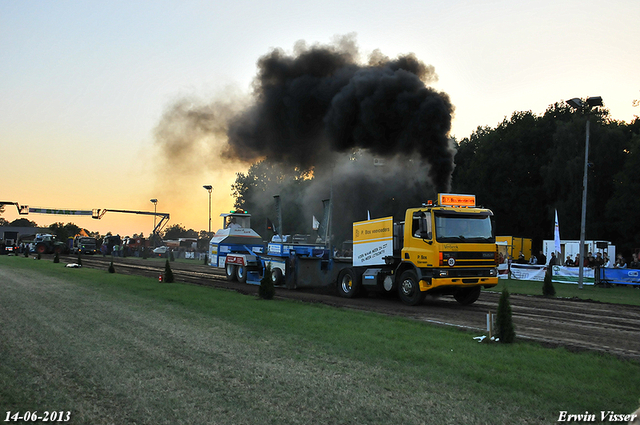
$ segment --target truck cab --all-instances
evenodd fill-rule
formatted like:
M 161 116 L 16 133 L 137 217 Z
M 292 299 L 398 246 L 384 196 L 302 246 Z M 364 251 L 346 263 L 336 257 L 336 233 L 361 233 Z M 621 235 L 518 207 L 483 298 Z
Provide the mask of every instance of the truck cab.
M 397 289 L 400 298 L 405 304 L 416 305 L 422 302 L 427 294 L 436 295 L 453 295 L 460 304 L 470 304 L 476 301 L 482 287 L 492 287 L 498 284 L 497 261 L 497 248 L 492 220 L 493 214 L 490 210 L 476 207 L 474 195 L 439 194 L 438 203 L 426 203 L 420 208 L 407 209 L 404 222 L 393 223 L 391 217 L 354 223 L 354 245 L 353 270 L 347 280 L 348 285 L 344 285 L 344 276 L 338 280 L 338 288 L 342 296 L 352 296 L 351 290 L 361 282 L 362 288 L 389 292 Z
M 95 237 L 79 236 L 75 236 L 73 243 L 73 254 L 96 254 L 98 251 L 97 241 Z
M 401 251 L 401 261 L 412 265 L 403 269 L 414 269 L 418 279 L 420 293 L 452 294 L 466 303 L 476 299 L 481 286 L 490 287 L 497 285 L 498 281 L 496 267 L 497 255 L 492 220 L 493 213 L 486 209 L 442 205 L 435 207 L 407 210 L 405 223 L 410 222 L 411 226 L 405 226 L 403 245 Z M 404 292 L 406 296 L 411 296 L 412 284 L 403 281 L 399 284 L 406 286 Z

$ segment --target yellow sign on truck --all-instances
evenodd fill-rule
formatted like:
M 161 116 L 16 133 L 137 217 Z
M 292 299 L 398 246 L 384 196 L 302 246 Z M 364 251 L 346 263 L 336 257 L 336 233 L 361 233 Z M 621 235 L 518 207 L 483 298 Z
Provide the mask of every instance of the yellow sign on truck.
M 393 254 L 393 217 L 387 217 L 385 218 L 353 223 L 353 266 L 366 266 L 380 264 L 385 264 L 384 258 Z

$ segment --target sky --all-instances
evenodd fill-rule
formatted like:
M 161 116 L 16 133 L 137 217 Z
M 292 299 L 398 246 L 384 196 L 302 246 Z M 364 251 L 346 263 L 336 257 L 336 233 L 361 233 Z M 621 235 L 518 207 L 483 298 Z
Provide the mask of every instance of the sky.
M 155 211 L 150 199 L 157 199 L 157 211 L 171 214 L 169 226 L 176 224 L 199 231 L 208 229 L 209 195 L 202 185 L 212 185 L 212 231 L 220 228 L 219 214 L 234 208 L 230 190 L 237 172 L 246 172 L 248 164 L 221 161 L 203 139 L 187 156 L 166 157 L 159 148 L 157 136 L 163 117 L 177 105 L 222 105 L 235 99 L 251 102 L 251 83 L 256 75 L 258 59 L 278 47 L 291 55 L 297 42 L 326 45 L 345 35 L 355 37 L 363 62 L 376 50 L 391 58 L 409 53 L 435 68 L 438 79 L 431 87 L 448 94 L 456 110 L 450 135 L 460 141 L 481 126 L 494 127 L 518 110 L 542 114 L 549 105 L 575 97 L 601 96 L 614 119 L 630 122 L 640 111 L 632 102 L 640 97 L 640 56 L 638 52 L 640 4 L 637 0 L 594 1 L 411 0 L 354 2 L 330 0 L 312 3 L 288 0 L 256 1 L 209 1 L 183 0 L 150 1 L 0 0 L 0 157 L 2 161 L 0 200 L 41 208 L 92 210 L 101 209 Z M 152 232 L 154 217 L 108 212 L 100 219 L 38 214 L 19 216 L 15 207 L 7 206 L 2 217 L 10 221 L 23 216 L 44 227 L 55 222 L 72 222 L 91 231 L 128 235 Z

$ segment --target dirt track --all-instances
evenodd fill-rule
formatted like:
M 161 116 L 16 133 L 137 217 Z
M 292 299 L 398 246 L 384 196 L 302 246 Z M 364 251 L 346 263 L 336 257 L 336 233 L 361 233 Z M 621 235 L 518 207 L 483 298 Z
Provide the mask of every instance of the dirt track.
M 517 337 L 553 346 L 563 346 L 573 350 L 590 350 L 609 353 L 618 356 L 640 360 L 640 307 L 584 301 L 516 295 L 510 297 Z M 398 299 L 372 296 L 352 299 L 339 298 L 329 290 L 291 290 L 277 288 L 276 297 L 324 304 L 338 307 L 378 312 L 382 314 L 406 317 L 435 324 L 454 326 L 476 331 L 478 336 L 486 334 L 486 314 L 490 311 L 495 312 L 500 294 L 492 292 L 483 292 L 477 302 L 469 306 L 460 306 L 452 297 L 428 298 L 422 305 L 415 307 L 403 305 Z M 172 262 L 172 268 L 177 281 L 214 286 L 249 294 L 257 294 L 258 286 L 225 281 L 220 272 L 206 265 Z M 138 259 L 115 259 L 118 273 L 137 274 L 157 277 L 163 268 L 163 263 L 155 262 L 143 263 L 145 268 L 139 268 L 142 262 Z M 106 264 L 101 257 L 83 258 L 83 266 L 88 267 L 106 268 Z M 74 257 L 66 257 L 63 262 L 75 262 Z

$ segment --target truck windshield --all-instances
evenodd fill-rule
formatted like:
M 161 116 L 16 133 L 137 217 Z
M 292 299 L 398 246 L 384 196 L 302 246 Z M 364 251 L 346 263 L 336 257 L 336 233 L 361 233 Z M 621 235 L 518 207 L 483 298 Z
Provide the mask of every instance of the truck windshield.
M 250 215 L 228 215 L 230 216 L 225 216 L 224 221 L 224 228 L 238 229 L 243 228 L 250 228 Z
M 495 239 L 492 226 L 491 217 L 486 214 L 435 214 L 436 234 L 436 240 L 439 242 L 460 242 L 464 243 L 483 242 L 494 243 Z

